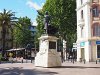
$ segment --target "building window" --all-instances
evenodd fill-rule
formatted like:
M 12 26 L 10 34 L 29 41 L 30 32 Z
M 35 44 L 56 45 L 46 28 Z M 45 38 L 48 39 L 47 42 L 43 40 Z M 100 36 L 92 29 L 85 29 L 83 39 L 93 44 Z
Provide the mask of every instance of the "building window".
M 99 24 L 95 24 L 93 27 L 93 36 L 100 36 L 100 25 Z
M 84 29 L 85 28 L 81 27 L 81 36 L 83 39 L 84 35 Z
M 100 58 L 100 45 L 97 45 L 97 58 Z
M 81 12 L 81 19 L 83 19 L 83 9 Z
M 93 7 L 92 12 L 93 17 L 98 17 L 99 15 L 99 11 L 97 6 L 95 7 Z

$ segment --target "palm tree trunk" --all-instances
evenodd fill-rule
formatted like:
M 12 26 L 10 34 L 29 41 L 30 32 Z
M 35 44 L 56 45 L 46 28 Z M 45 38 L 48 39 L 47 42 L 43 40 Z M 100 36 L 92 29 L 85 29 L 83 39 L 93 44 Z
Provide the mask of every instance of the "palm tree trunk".
M 13 29 L 11 29 L 11 48 L 13 48 L 14 43 L 13 45 L 14 40 L 13 42 L 14 38 L 13 33 Z
M 6 30 L 5 25 L 2 25 L 2 54 L 3 58 L 5 54 L 5 40 Z

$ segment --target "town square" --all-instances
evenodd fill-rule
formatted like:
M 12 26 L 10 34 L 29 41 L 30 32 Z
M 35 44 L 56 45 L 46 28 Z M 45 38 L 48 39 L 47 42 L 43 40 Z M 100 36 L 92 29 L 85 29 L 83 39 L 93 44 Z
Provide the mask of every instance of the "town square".
M 100 0 L 0 0 L 0 75 L 100 75 L 100 23 Z

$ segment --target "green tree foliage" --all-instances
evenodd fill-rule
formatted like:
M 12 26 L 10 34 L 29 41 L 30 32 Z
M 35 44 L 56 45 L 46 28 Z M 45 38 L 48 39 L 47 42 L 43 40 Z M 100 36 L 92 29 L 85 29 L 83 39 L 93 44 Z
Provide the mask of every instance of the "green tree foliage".
M 46 0 L 46 2 L 43 7 L 41 11 L 40 9 L 38 12 L 37 20 L 38 26 L 37 25 L 38 33 L 42 34 L 40 33 L 43 33 L 43 25 L 44 27 L 43 22 L 43 20 L 44 16 L 42 15 L 46 12 L 44 11 L 48 11 L 51 17 L 51 25 L 52 25 L 58 28 L 59 32 L 58 33 L 63 39 L 67 40 L 69 45 L 67 46 L 72 47 L 72 43 L 76 41 L 76 37 L 75 39 L 76 35 L 74 38 L 74 36 L 76 33 L 76 26 L 77 28 L 76 23 L 76 10 L 75 12 L 76 5 L 76 1 L 74 0 Z
M 6 41 L 7 42 L 5 37 L 6 37 L 7 32 L 10 32 L 8 31 L 12 32 L 12 23 L 14 23 L 14 20 L 18 18 L 15 17 L 15 13 L 10 10 L 8 12 L 5 8 L 3 11 L 3 12 L 0 13 L 0 24 L 2 31 L 2 36 L 1 34 L 2 38 L 2 45 L 3 53 L 2 53 L 4 57 L 4 55 L 5 51 L 3 50 L 7 49 L 5 46 Z M 12 40 L 12 42 L 13 42 L 13 41 Z
M 25 47 L 27 44 L 32 42 L 33 38 L 31 34 L 31 32 L 29 28 L 31 26 L 31 22 L 29 18 L 27 17 L 22 17 L 21 19 L 21 16 L 18 20 L 18 24 L 17 22 L 15 29 L 14 30 L 14 40 L 16 43 L 18 47 Z

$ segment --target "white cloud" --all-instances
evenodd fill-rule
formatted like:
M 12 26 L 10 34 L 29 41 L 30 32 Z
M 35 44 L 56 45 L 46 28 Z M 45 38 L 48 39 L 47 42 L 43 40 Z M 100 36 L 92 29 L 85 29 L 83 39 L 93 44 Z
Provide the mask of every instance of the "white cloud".
M 29 2 L 28 0 L 26 4 L 31 8 L 33 8 L 37 10 L 42 9 L 42 4 L 41 6 L 36 3 L 29 0 Z
M 42 5 L 43 7 L 45 3 L 42 3 Z
M 32 24 L 33 26 L 37 26 L 37 22 L 35 20 Z

